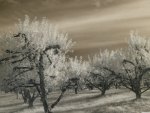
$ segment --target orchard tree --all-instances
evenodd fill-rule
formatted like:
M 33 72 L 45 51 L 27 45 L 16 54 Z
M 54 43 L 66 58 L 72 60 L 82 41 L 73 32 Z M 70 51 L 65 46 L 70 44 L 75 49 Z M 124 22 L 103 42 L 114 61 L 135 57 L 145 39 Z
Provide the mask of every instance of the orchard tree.
M 73 58 L 69 58 L 65 56 L 61 55 L 60 57 L 55 57 L 55 61 L 57 62 L 53 62 L 53 64 L 47 68 L 46 73 L 47 86 L 55 86 L 55 88 L 57 88 L 59 87 L 61 92 L 60 96 L 56 99 L 56 101 L 52 103 L 51 108 L 52 109 L 57 105 L 62 98 L 65 93 L 68 89 L 72 88 L 74 89 L 76 94 L 78 93 L 79 87 L 83 87 L 81 85 L 83 84 L 85 76 L 88 74 L 87 71 L 89 67 L 89 63 L 85 61 L 82 60 L 82 58 L 76 58 L 78 57 Z M 52 81 L 53 82 L 48 82 L 48 81 Z
M 136 96 L 136 99 L 140 99 L 142 94 L 148 90 L 150 89 L 150 82 L 147 80 L 149 80 L 150 64 L 150 40 L 143 37 L 142 37 L 136 33 L 131 33 L 131 36 L 128 43 L 128 47 L 125 51 L 123 56 L 123 60 L 120 67 L 121 67 L 122 72 L 117 75 L 121 77 L 120 78 L 122 85 L 134 92 Z
M 4 79 L 2 83 L 3 84 L 5 88 L 4 91 L 7 92 L 13 92 L 17 94 L 17 100 L 19 96 L 20 93 L 22 97 L 22 98 L 24 101 L 24 103 L 27 103 L 29 108 L 33 107 L 33 104 L 36 98 L 39 97 L 39 93 L 37 91 L 36 87 L 35 87 L 28 82 L 30 81 L 25 81 L 25 79 L 19 78 L 15 78 L 15 79 L 11 77 L 9 79 L 8 77 Z
M 88 71 L 90 67 L 88 62 L 87 61 L 83 61 L 81 56 L 80 58 L 74 57 L 76 58 L 70 58 L 69 61 L 66 66 L 67 69 L 66 70 L 67 82 L 69 82 L 75 91 L 75 95 L 76 93 L 77 95 L 79 88 L 82 89 L 84 82 L 84 78 L 89 74 Z
M 88 79 L 85 79 L 86 81 L 94 87 L 100 90 L 102 96 L 106 94 L 104 93 L 111 88 L 117 80 L 116 79 L 115 72 L 109 70 L 115 70 L 119 67 L 118 66 L 117 60 L 119 60 L 120 52 L 121 51 L 112 51 L 104 50 L 104 51 L 99 53 L 99 54 L 94 55 L 93 58 L 89 59 L 91 67 L 90 73 Z
M 90 80 L 87 80 L 96 87 L 99 88 L 95 83 L 95 81 L 100 81 L 100 79 L 102 84 L 104 80 L 103 74 L 106 78 L 106 75 L 114 75 L 115 77 L 115 82 L 119 82 L 120 83 L 125 87 L 130 90 L 134 92 L 136 96 L 136 99 L 140 99 L 142 94 L 148 90 L 150 89 L 149 75 L 150 67 L 150 40 L 148 39 L 146 39 L 140 36 L 136 33 L 131 33 L 131 36 L 129 40 L 127 49 L 122 50 L 118 50 L 118 52 L 111 52 L 113 53 L 114 55 L 111 56 L 111 53 L 109 58 L 108 55 L 103 53 L 100 55 L 103 56 L 104 54 L 104 57 L 97 57 L 94 59 L 99 58 L 103 58 L 103 60 L 95 61 L 96 63 L 96 66 L 93 67 L 100 67 L 100 69 L 98 72 L 97 69 L 94 73 L 92 72 L 90 76 L 92 78 L 90 82 Z M 105 80 L 109 80 L 108 78 L 112 79 L 111 78 L 110 76 Z M 98 64 L 98 62 L 100 66 L 97 65 Z M 118 53 L 116 54 L 115 55 L 114 53 Z M 94 79 L 93 77 L 94 75 Z
M 4 47 L 8 48 L 4 51 L 6 55 L 6 57 L 2 58 L 0 61 L 2 63 L 6 63 L 7 67 L 7 75 L 3 80 L 3 85 L 5 88 L 5 92 L 13 92 L 17 94 L 17 99 L 20 92 L 24 101 L 24 103 L 28 103 L 29 107 L 33 107 L 33 103 L 34 101 L 39 95 L 35 89 L 38 86 L 34 86 L 34 85 L 29 83 L 29 81 L 30 81 L 36 77 L 37 77 L 34 72 L 35 72 L 34 66 L 32 64 L 28 59 L 29 58 L 28 54 L 29 55 L 25 49 L 28 49 L 22 43 L 15 48 L 12 49 L 7 47 L 10 46 L 11 46 L 11 42 L 12 43 L 16 45 L 18 40 L 19 41 L 21 42 L 20 37 L 18 39 L 18 36 L 14 35 L 14 40 L 10 37 L 5 37 L 5 39 L 3 41 L 5 40 L 7 45 L 9 42 L 9 45 L 7 46 L 6 44 Z M 10 35 L 4 35 L 7 36 L 12 36 Z M 22 39 L 25 40 L 25 37 Z
M 18 21 L 20 22 L 16 25 L 15 30 L 17 27 L 16 33 L 12 34 L 2 38 L 6 38 L 8 37 L 12 39 L 18 38 L 16 39 L 19 45 L 16 45 L 16 49 L 15 50 L 11 50 L 11 49 L 4 51 L 10 55 L 0 60 L 1 62 L 5 62 L 9 61 L 14 64 L 20 62 L 24 62 L 24 61 L 28 62 L 27 64 L 21 63 L 23 65 L 21 66 L 15 67 L 15 70 L 19 70 L 17 74 L 12 76 L 15 76 L 13 77 L 21 76 L 26 73 L 29 72 L 33 72 L 34 76 L 37 76 L 39 80 L 39 86 L 40 90 L 37 88 L 38 91 L 42 101 L 45 113 L 51 113 L 47 100 L 45 76 L 45 72 L 46 68 L 52 64 L 52 60 L 51 59 L 54 55 L 58 54 L 65 54 L 70 51 L 71 47 L 75 44 L 72 42 L 73 41 L 68 39 L 66 34 L 60 33 L 57 30 L 57 29 L 50 24 L 49 21 L 44 18 L 40 21 L 36 20 L 30 21 L 29 17 L 27 15 L 24 21 Z M 32 85 L 36 87 L 37 85 L 35 81 L 35 79 L 32 83 Z

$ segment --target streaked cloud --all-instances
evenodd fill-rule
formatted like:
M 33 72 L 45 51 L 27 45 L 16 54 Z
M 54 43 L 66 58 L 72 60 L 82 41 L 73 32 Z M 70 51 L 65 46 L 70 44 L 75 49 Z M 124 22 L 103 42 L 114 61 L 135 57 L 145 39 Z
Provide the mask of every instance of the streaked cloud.
M 70 38 L 73 38 L 77 43 L 75 47 L 75 54 L 83 55 L 85 56 L 89 54 L 93 53 L 105 48 L 112 49 L 125 46 L 126 40 L 129 36 L 129 32 L 132 30 L 137 30 L 142 34 L 146 36 L 150 36 L 149 32 L 150 26 L 150 12 L 149 14 L 150 6 L 149 8 L 150 0 L 85 0 L 87 1 L 79 0 L 42 0 L 44 1 L 38 0 L 0 0 L 0 30 L 2 31 L 16 23 L 18 18 L 24 18 L 24 15 L 27 14 L 32 17 L 32 18 L 36 16 L 39 18 L 44 16 L 48 18 L 52 23 L 58 25 L 60 30 L 64 32 L 68 32 Z

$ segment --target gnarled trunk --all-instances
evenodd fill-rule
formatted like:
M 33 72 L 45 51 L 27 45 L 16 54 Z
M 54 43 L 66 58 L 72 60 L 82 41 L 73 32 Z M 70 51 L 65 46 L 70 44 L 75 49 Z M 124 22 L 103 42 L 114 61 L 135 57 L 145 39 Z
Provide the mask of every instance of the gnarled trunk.
M 41 52 L 40 56 L 39 61 L 38 71 L 39 69 L 38 75 L 39 73 L 40 82 L 41 96 L 41 100 L 43 104 L 44 110 L 45 113 L 51 113 L 49 109 L 48 102 L 47 101 L 47 97 L 45 87 L 44 77 L 44 73 L 43 60 L 43 56 Z

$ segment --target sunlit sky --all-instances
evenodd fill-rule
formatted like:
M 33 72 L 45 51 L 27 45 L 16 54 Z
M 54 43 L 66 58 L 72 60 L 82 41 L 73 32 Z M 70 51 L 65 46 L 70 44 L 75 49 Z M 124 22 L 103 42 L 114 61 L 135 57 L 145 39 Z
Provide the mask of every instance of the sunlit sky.
M 70 38 L 77 42 L 74 48 L 74 55 L 82 55 L 85 57 L 92 54 L 104 49 L 114 49 L 126 46 L 126 42 L 129 37 L 129 34 L 131 30 L 137 31 L 144 36 L 150 36 L 150 0 L 0 0 L 0 32 L 6 31 L 9 27 L 10 29 L 17 21 L 19 17 L 23 19 L 25 14 L 29 15 L 31 18 L 38 17 L 38 18 L 47 17 L 51 23 L 57 25 L 60 30 L 68 33 Z

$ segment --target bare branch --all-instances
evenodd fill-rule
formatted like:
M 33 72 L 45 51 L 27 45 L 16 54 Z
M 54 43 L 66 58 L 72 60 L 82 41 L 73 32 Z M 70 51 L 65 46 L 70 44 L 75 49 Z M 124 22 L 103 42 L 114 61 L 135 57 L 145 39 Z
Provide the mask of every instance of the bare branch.
M 17 75 L 13 76 L 16 77 L 25 73 L 33 70 L 33 68 L 27 70 L 25 70 L 21 72 L 20 71 Z
M 11 54 L 20 54 L 21 52 L 11 50 L 7 50 L 4 52 Z
M 53 46 L 49 46 L 45 48 L 44 52 L 46 52 L 51 49 L 60 49 L 60 46 L 58 45 L 51 45 Z
M 148 87 L 148 88 L 141 92 L 141 94 L 145 92 L 150 89 L 150 87 Z
M 124 59 L 122 63 L 126 63 L 124 64 L 128 63 L 134 66 L 136 65 L 131 61 Z
M 34 68 L 32 67 L 14 67 L 13 70 L 15 70 L 26 69 L 30 70 Z
M 49 56 L 45 51 L 44 53 L 49 61 L 50 64 L 52 64 L 52 62 Z
M 89 79 L 84 79 L 93 86 L 101 91 L 102 91 L 102 89 L 88 80 Z
M 8 57 L 1 59 L 0 58 L 0 63 L 4 62 L 5 60 L 5 62 L 11 60 L 12 59 L 14 59 L 20 56 L 14 55 L 9 57 Z

